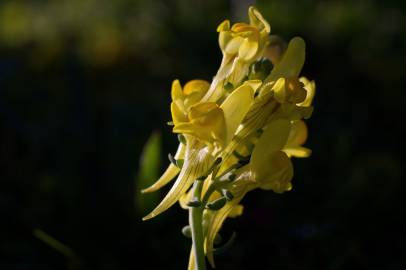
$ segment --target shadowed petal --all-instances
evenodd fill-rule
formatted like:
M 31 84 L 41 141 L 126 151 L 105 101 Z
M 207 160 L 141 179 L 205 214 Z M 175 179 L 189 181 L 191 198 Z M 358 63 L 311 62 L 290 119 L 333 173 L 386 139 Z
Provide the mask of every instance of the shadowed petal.
M 281 60 L 274 68 L 269 76 L 266 80 L 268 82 L 276 80 L 281 77 L 293 78 L 298 76 L 304 64 L 305 58 L 305 43 L 303 39 L 299 37 L 294 37 L 289 43 L 288 47 Z
M 224 207 L 217 211 L 213 213 L 207 232 L 205 244 L 205 251 L 209 262 L 214 269 L 216 267 L 215 266 L 213 254 L 213 248 L 214 240 L 222 225 L 225 220 L 229 215 L 231 213 L 232 213 L 235 207 L 238 207 L 238 204 L 242 197 L 240 198 L 236 198 L 232 201 L 226 204 Z

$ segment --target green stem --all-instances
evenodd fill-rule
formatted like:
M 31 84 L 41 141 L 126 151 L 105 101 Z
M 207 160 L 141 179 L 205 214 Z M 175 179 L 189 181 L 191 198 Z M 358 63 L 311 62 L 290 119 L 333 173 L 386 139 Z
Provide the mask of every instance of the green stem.
M 192 235 L 193 247 L 192 245 L 195 260 L 196 270 L 204 270 L 206 269 L 204 249 L 204 236 L 202 223 L 202 219 L 204 206 L 200 205 L 199 207 L 189 207 L 189 224 L 191 229 Z M 201 198 L 201 193 L 202 189 L 203 181 L 196 180 L 194 186 L 194 198 Z
M 214 183 L 212 183 L 207 190 L 202 200 L 202 204 L 204 208 L 207 203 L 209 199 L 212 194 L 216 189 L 216 187 Z
M 210 197 L 215 190 L 216 192 L 216 188 L 217 188 L 221 187 L 221 181 L 219 181 L 219 179 L 231 171 L 237 168 L 238 168 L 238 164 L 236 164 L 231 166 L 227 169 L 219 176 L 213 179 L 213 182 L 210 184 L 203 197 L 202 202 L 203 207 L 205 207 Z

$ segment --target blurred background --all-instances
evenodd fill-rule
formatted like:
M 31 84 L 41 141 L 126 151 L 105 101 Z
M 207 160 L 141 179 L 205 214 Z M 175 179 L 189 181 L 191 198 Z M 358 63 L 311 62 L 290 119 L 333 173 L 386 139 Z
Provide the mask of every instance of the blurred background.
M 177 205 L 151 221 L 142 222 L 140 218 L 157 204 L 169 188 L 152 195 L 139 196 L 139 190 L 158 177 L 168 163 L 165 155 L 176 150 L 177 140 L 166 123 L 170 118 L 170 86 L 173 79 L 180 79 L 182 83 L 195 78 L 210 80 L 219 66 L 221 54 L 217 44 L 216 26 L 225 19 L 246 20 L 247 7 L 255 1 L 181 0 L 65 0 L 55 1 L 33 0 L 1 0 L 0 9 L 0 269 L 186 269 L 191 241 L 182 236 L 181 229 L 187 222 L 187 213 Z M 307 42 L 307 57 L 303 75 L 317 81 L 314 116 L 308 121 L 310 137 L 306 145 L 314 151 L 310 159 L 295 159 L 294 191 L 281 195 L 258 190 L 246 195 L 244 216 L 226 221 L 223 232 L 224 239 L 237 231 L 237 241 L 227 252 L 215 258 L 219 269 L 343 269 L 406 269 L 405 228 L 404 162 L 402 158 L 405 137 L 403 111 L 406 94 L 406 2 L 399 0 L 377 1 L 367 0 L 351 1 L 315 0 L 310 1 L 274 0 L 255 3 L 272 27 L 272 32 L 288 39 L 300 34 Z M 60 247 L 47 237 L 34 236 L 33 230 L 42 230 L 68 247 Z

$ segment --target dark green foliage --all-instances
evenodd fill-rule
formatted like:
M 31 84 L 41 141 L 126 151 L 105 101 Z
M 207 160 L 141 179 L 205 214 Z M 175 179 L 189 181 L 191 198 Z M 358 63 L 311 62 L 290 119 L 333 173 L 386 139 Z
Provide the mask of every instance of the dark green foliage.
M 160 197 L 160 192 L 157 192 L 141 194 L 141 190 L 148 187 L 154 183 L 158 179 L 160 175 L 161 159 L 161 146 L 162 148 L 161 135 L 155 131 L 150 137 L 146 143 L 143 149 L 140 159 L 140 163 L 139 170 L 135 183 L 135 206 L 141 216 L 145 215 L 154 208 L 159 201 Z

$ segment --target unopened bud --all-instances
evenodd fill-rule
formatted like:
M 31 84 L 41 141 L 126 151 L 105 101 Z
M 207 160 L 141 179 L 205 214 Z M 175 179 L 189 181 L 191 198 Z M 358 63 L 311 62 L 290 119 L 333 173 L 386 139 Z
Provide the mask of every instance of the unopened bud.
M 225 197 L 222 197 L 212 202 L 207 204 L 206 207 L 211 210 L 218 210 L 220 209 L 226 204 L 227 200 Z
M 189 238 L 193 238 L 192 237 L 191 229 L 189 225 L 185 226 L 182 228 L 182 233 L 185 237 Z

